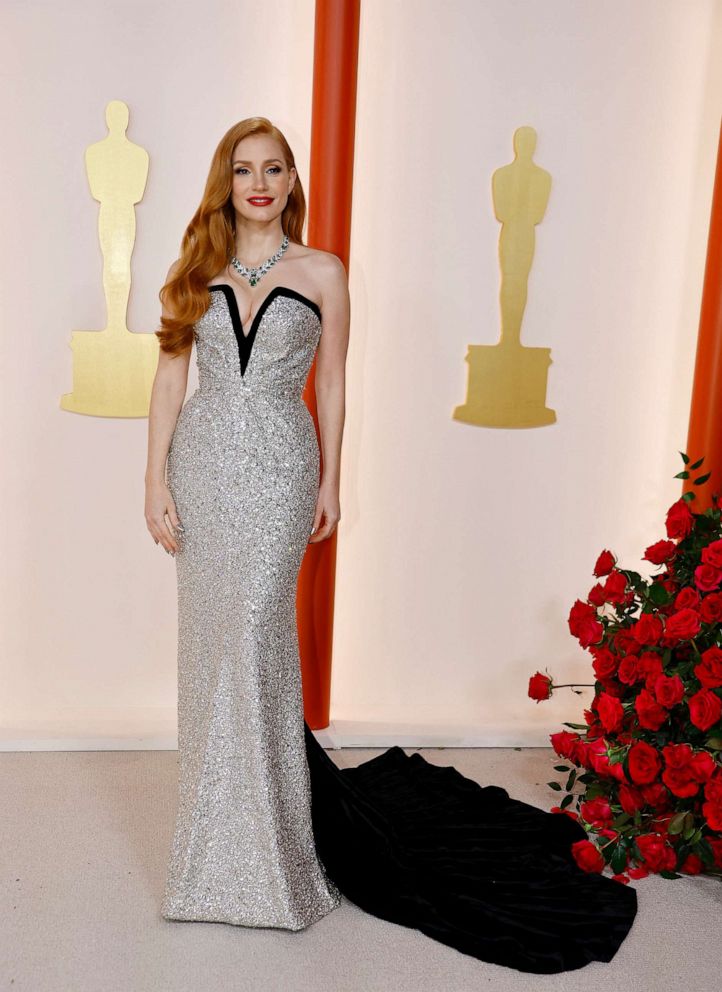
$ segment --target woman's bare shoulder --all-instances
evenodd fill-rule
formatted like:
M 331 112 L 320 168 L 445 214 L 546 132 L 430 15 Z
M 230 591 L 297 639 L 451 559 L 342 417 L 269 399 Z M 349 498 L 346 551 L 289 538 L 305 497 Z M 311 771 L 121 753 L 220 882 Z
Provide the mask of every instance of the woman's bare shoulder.
M 346 269 L 341 259 L 332 252 L 321 249 L 308 248 L 309 255 L 307 257 L 308 270 L 323 292 L 324 286 L 328 287 L 339 281 L 347 278 Z

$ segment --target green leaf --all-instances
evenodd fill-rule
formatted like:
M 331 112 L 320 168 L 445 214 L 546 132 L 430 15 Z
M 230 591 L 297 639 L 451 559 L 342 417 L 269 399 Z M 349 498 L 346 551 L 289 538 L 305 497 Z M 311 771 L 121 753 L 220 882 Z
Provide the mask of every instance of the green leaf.
M 575 779 L 576 775 L 576 769 L 572 769 L 568 778 L 565 788 L 567 792 L 571 790 L 574 784 Z
M 564 797 L 560 804 L 560 809 L 564 809 L 572 802 L 574 798 L 572 794 L 568 794 L 568 795 Z
M 707 472 L 709 473 L 704 474 L 693 481 L 695 485 L 701 485 L 705 483 L 711 476 L 711 472 Z
M 684 827 L 684 822 L 687 814 L 685 810 L 676 814 L 669 822 L 667 829 L 668 833 L 673 835 L 681 833 Z
M 661 870 L 659 873 L 660 876 L 669 879 L 675 879 L 683 877 L 681 874 L 671 871 L 665 870 Z
M 686 453 L 682 452 L 679 452 L 682 458 L 684 463 L 687 464 L 689 463 L 689 457 Z
M 687 471 L 682 471 L 674 476 L 674 478 L 679 479 L 688 479 L 689 477 L 689 472 Z
M 548 782 L 547 785 L 551 788 L 556 791 L 561 791 L 562 788 L 559 782 Z
M 715 864 L 715 859 L 713 851 L 706 838 L 701 838 L 697 845 L 697 852 L 705 865 L 709 868 Z
M 563 722 L 562 726 L 566 726 L 574 729 L 578 729 L 589 730 L 587 723 L 581 723 Z
M 610 865 L 613 871 L 618 874 L 622 872 L 626 866 L 627 862 L 627 853 L 625 845 L 620 843 L 617 846 L 613 853 L 610 861 Z
M 695 493 L 691 490 L 683 494 L 682 499 L 685 501 L 690 502 L 696 498 Z
M 664 605 L 670 601 L 673 598 L 671 593 L 660 583 L 652 583 L 648 590 L 648 600 L 655 606 Z
M 690 471 L 694 471 L 698 469 L 702 465 L 704 461 L 704 456 L 697 461 L 689 467 Z
M 722 750 L 722 738 L 718 737 L 711 737 L 706 742 L 706 747 L 707 747 L 713 750 Z
M 563 765 L 556 765 L 555 767 L 554 765 L 554 770 L 561 772 L 569 771 L 569 766 Z

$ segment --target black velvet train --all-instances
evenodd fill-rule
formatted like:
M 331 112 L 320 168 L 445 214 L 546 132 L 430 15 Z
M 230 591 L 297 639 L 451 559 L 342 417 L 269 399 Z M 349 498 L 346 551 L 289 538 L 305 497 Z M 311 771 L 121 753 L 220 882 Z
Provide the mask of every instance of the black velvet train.
M 416 929 L 467 954 L 524 972 L 553 973 L 580 968 L 592 961 L 610 961 L 631 928 L 637 909 L 636 890 L 609 877 L 578 868 L 569 847 L 587 835 L 582 827 L 566 815 L 547 812 L 510 797 L 505 789 L 495 785 L 481 786 L 452 768 L 432 765 L 417 753 L 408 756 L 398 745 L 355 767 L 340 769 L 326 753 L 304 721 L 307 757 L 311 780 L 313 829 L 317 851 L 330 877 L 346 897 L 362 909 L 378 917 Z

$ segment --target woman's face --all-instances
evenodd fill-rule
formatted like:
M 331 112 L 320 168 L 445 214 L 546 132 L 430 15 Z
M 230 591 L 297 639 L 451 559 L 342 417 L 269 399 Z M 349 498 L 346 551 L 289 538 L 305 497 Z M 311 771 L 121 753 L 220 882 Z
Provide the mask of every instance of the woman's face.
M 269 135 L 253 135 L 244 138 L 236 145 L 232 158 L 233 183 L 232 190 L 232 202 L 237 214 L 248 220 L 268 222 L 281 215 L 294 184 L 296 176 L 295 169 L 287 169 L 280 144 Z

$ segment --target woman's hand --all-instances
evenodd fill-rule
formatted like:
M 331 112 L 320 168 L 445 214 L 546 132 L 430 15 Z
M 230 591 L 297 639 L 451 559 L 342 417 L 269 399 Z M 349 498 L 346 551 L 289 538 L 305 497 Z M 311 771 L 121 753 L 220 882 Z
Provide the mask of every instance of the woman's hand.
M 177 514 L 175 504 L 166 482 L 146 482 L 145 517 L 148 529 L 154 539 L 156 544 L 160 543 L 168 553 L 174 556 L 178 548 L 178 540 L 176 531 L 182 535 L 183 528 Z M 166 519 L 166 514 L 170 522 L 170 527 Z
M 340 518 L 340 510 L 338 486 L 334 484 L 322 484 L 319 489 L 312 532 L 308 543 L 317 543 L 329 537 L 333 532 Z M 322 517 L 325 523 L 320 527 Z

